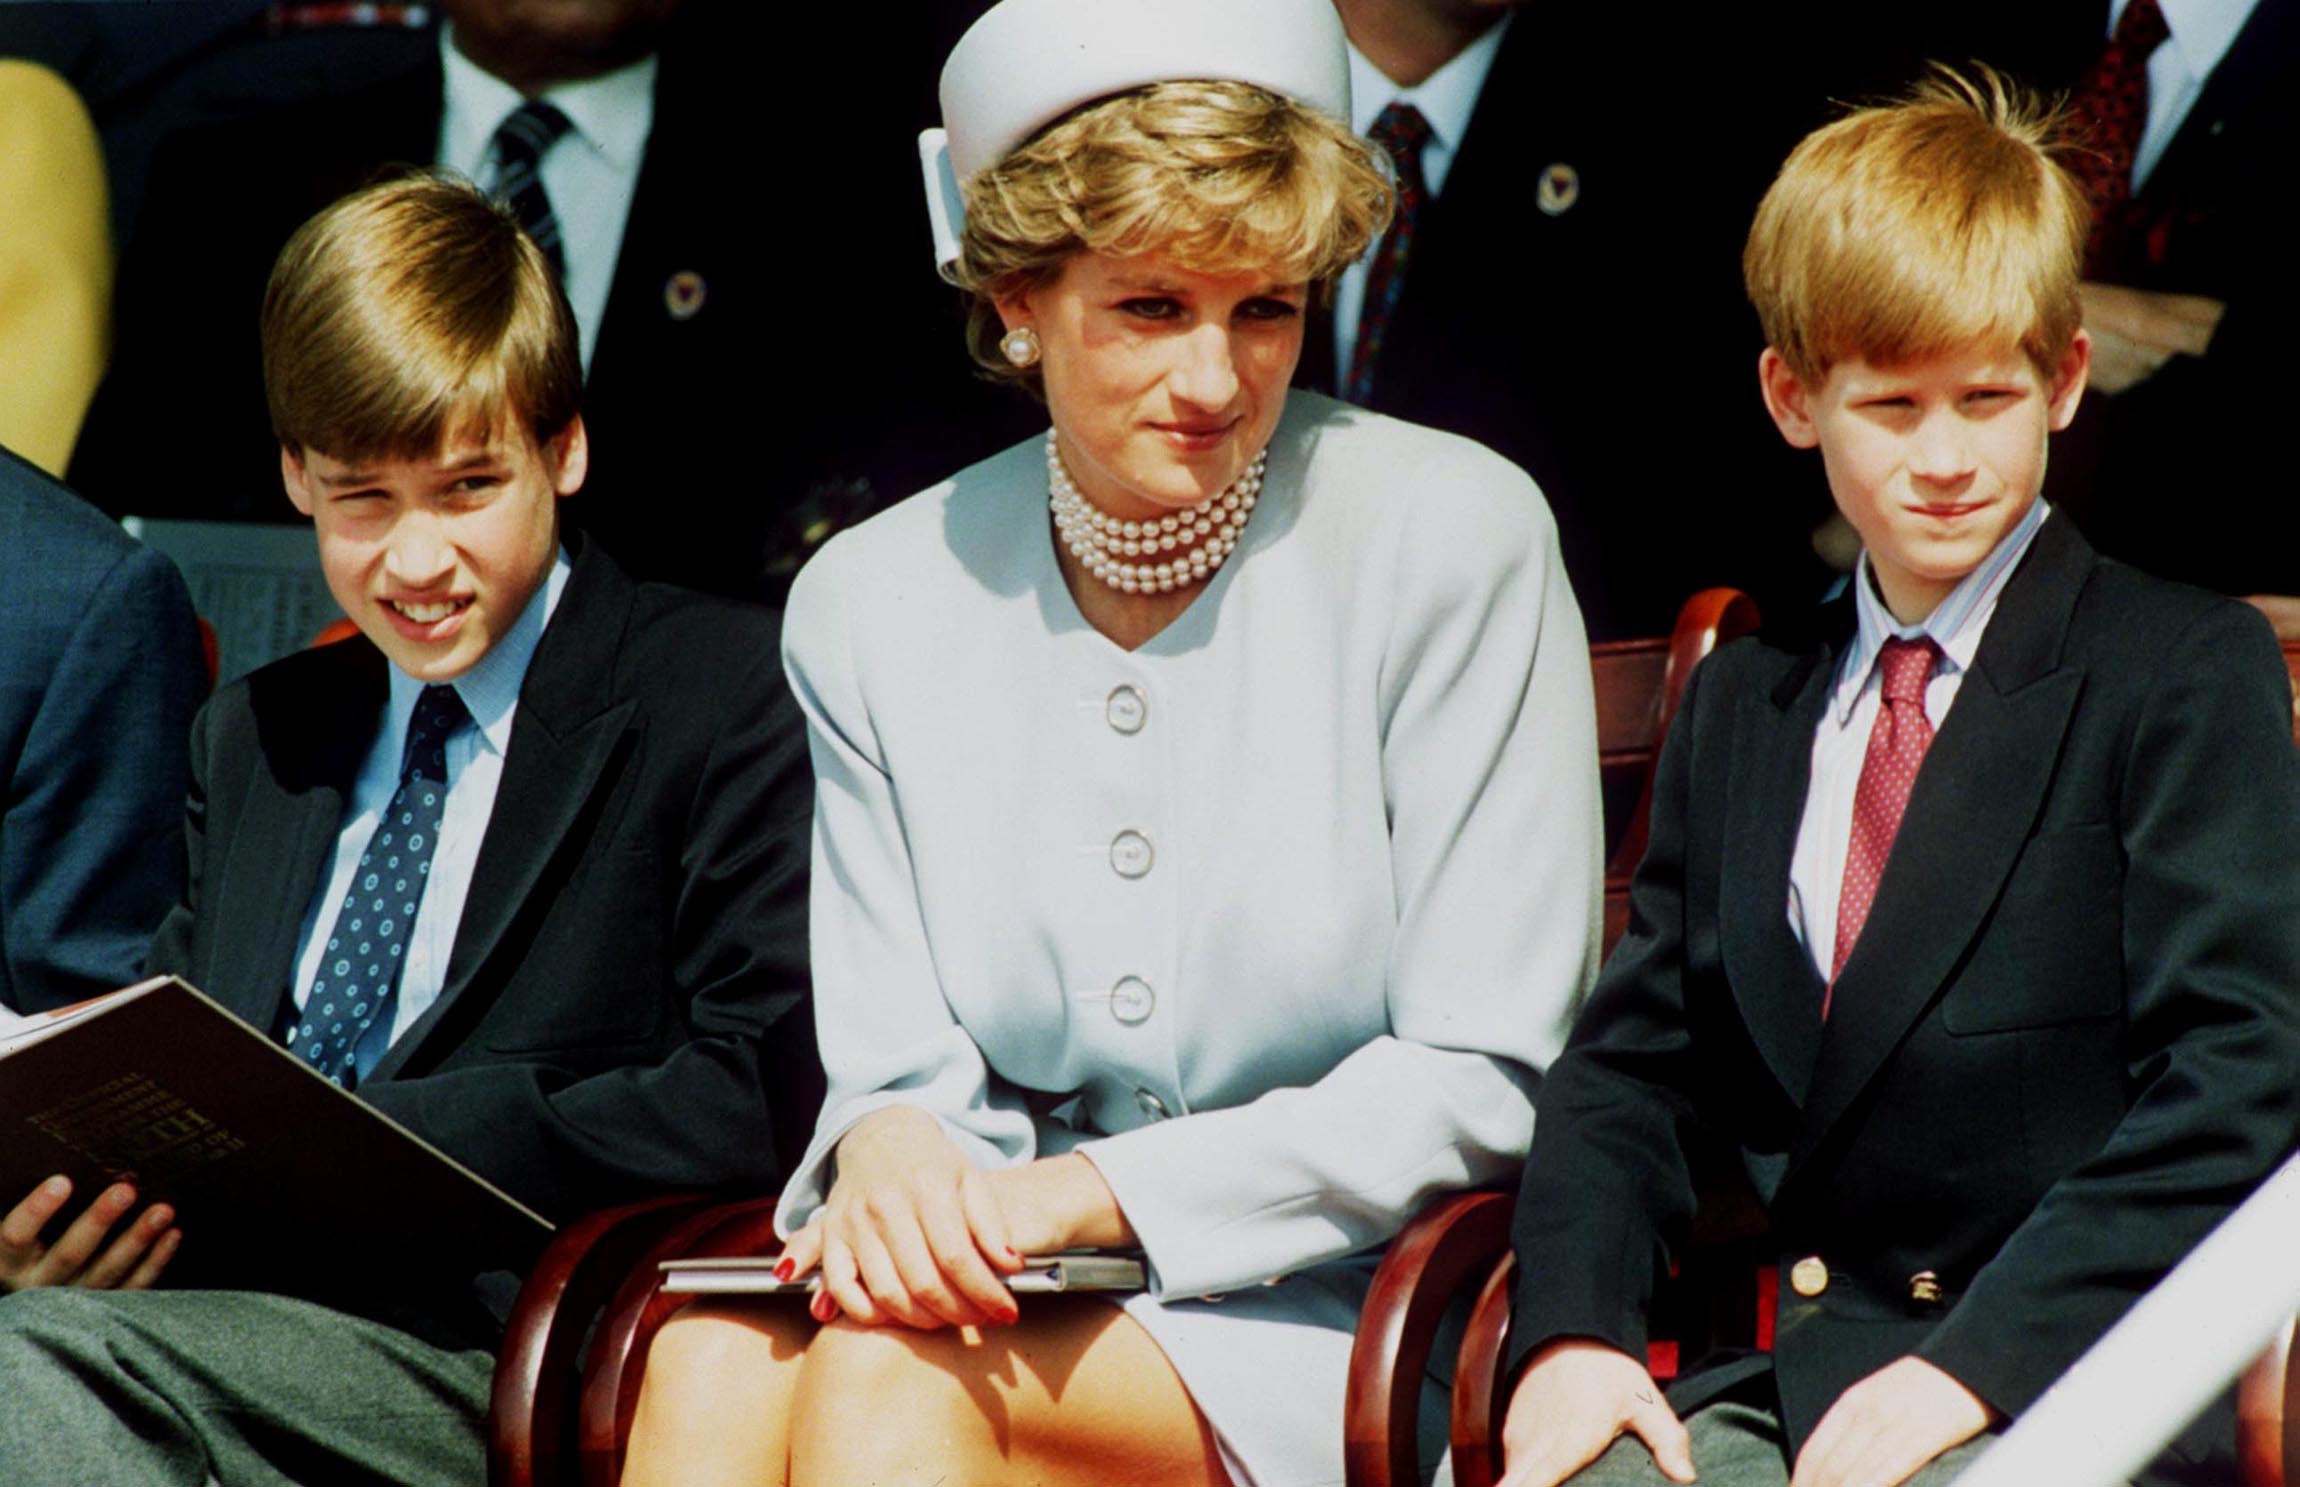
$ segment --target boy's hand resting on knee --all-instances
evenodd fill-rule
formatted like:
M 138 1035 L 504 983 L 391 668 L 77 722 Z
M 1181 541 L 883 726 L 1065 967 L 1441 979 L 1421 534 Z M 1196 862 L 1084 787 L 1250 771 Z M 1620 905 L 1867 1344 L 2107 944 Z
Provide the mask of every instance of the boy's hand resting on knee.
M 94 1289 L 144 1289 L 156 1281 L 178 1248 L 181 1232 L 172 1228 L 173 1211 L 167 1204 L 154 1204 L 116 1234 L 110 1233 L 134 1208 L 137 1193 L 127 1183 L 115 1183 L 104 1191 L 50 1243 L 42 1244 L 41 1235 L 71 1199 L 72 1184 L 58 1175 L 41 1184 L 0 1221 L 0 1293 L 42 1287 L 72 1285 Z
M 1993 1422 L 1994 1411 L 1952 1376 L 1912 1355 L 1895 1361 L 1847 1389 L 1825 1412 L 1795 1463 L 1791 1487 L 1895 1487 L 1942 1453 L 1974 1437 Z
M 819 1266 L 824 1284 L 812 1306 L 819 1321 L 842 1314 L 865 1326 L 896 1322 L 917 1328 L 1013 1323 L 1020 1313 L 1004 1278 L 1021 1270 L 1023 1254 L 1087 1244 L 1123 1244 L 1132 1236 L 1107 1187 L 1085 1157 L 1048 1158 L 1014 1169 L 986 1172 L 967 1161 L 932 1117 L 913 1107 L 895 1105 L 859 1122 L 838 1144 L 838 1175 L 820 1213 L 790 1238 L 778 1273 L 791 1280 Z
M 1566 1338 L 1549 1343 L 1535 1353 L 1512 1392 L 1503 1430 L 1505 1472 L 1496 1487 L 1555 1487 L 1598 1458 L 1619 1435 L 1635 1433 L 1651 1452 L 1661 1472 L 1675 1482 L 1695 1481 L 1688 1434 L 1644 1366 L 1616 1348 L 1591 1339 Z

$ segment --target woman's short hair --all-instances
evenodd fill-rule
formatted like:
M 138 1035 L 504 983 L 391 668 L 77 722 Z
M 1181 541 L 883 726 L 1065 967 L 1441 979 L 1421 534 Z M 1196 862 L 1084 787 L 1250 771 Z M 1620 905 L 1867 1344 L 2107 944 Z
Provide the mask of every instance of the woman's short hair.
M 562 432 L 580 410 L 582 375 L 577 328 L 552 266 L 507 210 L 458 177 L 429 171 L 401 175 L 352 193 L 305 222 L 282 250 L 270 277 L 260 322 L 266 391 L 275 435 L 292 452 L 316 449 L 338 459 L 429 458 L 462 430 L 521 427 L 540 444 Z
M 1900 102 L 1857 110 L 1809 135 L 1795 148 L 1761 203 L 1743 253 L 1744 278 L 1768 340 L 1799 379 L 1816 383 L 1838 361 L 1857 358 L 1888 366 L 1969 344 L 2017 345 L 2049 379 L 2082 322 L 2078 285 L 2091 213 L 2081 186 L 2052 157 L 2063 147 L 2063 119 L 2034 94 L 1981 67 L 1969 76 L 1938 66 L 1932 75 Z
M 1171 81 L 1099 100 L 1058 120 L 967 182 L 958 282 L 974 294 L 969 345 L 976 360 L 997 377 L 1024 380 L 998 353 L 997 299 L 1054 279 L 1071 256 L 1083 250 L 1127 256 L 1159 254 L 1190 270 L 1215 274 L 1265 272 L 1285 281 L 1325 285 L 1358 258 L 1389 222 L 1394 194 L 1371 146 L 1316 110 L 1254 85 L 1226 81 Z

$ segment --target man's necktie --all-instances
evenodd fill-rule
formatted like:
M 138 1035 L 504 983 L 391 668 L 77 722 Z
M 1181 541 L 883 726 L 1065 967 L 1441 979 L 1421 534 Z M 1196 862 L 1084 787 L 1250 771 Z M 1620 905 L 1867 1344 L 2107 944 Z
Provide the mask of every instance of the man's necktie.
M 494 134 L 491 148 L 496 164 L 492 193 L 503 200 L 563 278 L 565 270 L 564 253 L 559 226 L 540 174 L 542 158 L 572 126 L 568 117 L 552 103 L 532 98 L 507 115 Z
M 1411 104 L 1393 102 L 1383 109 L 1368 131 L 1368 138 L 1388 152 L 1394 164 L 1397 205 L 1392 224 L 1378 246 L 1365 282 L 1354 350 L 1342 394 L 1347 401 L 1363 404 L 1369 399 L 1384 335 L 1400 294 L 1411 255 L 1417 224 L 1427 196 L 1421 155 L 1432 134 L 1431 125 Z
M 287 1041 L 288 1048 L 338 1084 L 349 1088 L 373 1063 L 380 1047 L 355 1071 L 355 1059 L 370 1028 L 390 1026 L 411 932 L 436 847 L 447 795 L 446 741 L 470 716 L 452 686 L 429 686 L 420 694 L 411 720 L 399 784 L 363 854 L 328 936 L 318 975 Z
M 1923 709 L 1925 692 L 1940 653 L 1936 644 L 1929 639 L 1885 641 L 1878 656 L 1882 698 L 1859 777 L 1839 902 L 1830 981 L 1831 992 L 1864 926 L 1917 774 L 1935 732 Z M 1825 994 L 1823 1016 L 1829 1013 Z
M 2169 36 L 2168 25 L 2157 0 L 2129 0 L 2108 44 L 2071 95 L 2070 108 L 2082 128 L 2084 148 L 2072 153 L 2066 162 L 2092 203 L 2093 223 L 2087 246 L 2085 272 L 2089 278 L 2114 272 L 2127 244 L 2145 228 L 2133 204 L 2131 180 L 2138 147 L 2147 123 L 2149 94 L 2147 68 L 2150 56 Z

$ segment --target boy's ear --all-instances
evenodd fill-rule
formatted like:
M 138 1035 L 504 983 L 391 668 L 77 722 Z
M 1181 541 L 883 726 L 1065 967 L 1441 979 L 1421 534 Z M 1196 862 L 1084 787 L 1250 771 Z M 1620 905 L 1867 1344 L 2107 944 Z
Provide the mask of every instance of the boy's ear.
M 2050 432 L 2064 431 L 2072 421 L 2088 381 L 2092 347 L 2088 333 L 2079 327 L 2053 375 L 2048 406 Z
M 1768 346 L 1761 354 L 1758 369 L 1762 396 L 1769 414 L 1787 442 L 1795 448 L 1812 448 L 1818 445 L 1818 433 L 1809 408 L 1808 390 L 1775 348 Z
M 306 468 L 300 453 L 287 445 L 281 444 L 281 469 L 283 484 L 291 502 L 302 516 L 313 516 L 315 504 Z
M 583 485 L 588 469 L 588 450 L 587 431 L 579 413 L 556 435 L 546 443 L 542 452 L 550 469 L 554 494 L 563 498 L 574 494 Z

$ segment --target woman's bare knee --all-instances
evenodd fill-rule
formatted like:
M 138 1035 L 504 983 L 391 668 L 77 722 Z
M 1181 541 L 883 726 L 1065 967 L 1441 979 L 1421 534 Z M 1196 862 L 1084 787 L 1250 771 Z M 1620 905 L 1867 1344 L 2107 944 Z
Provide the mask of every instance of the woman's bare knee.
M 625 1487 L 672 1482 L 684 1487 L 725 1481 L 753 1487 L 784 1482 L 791 1402 L 813 1324 L 799 1307 L 783 1304 L 738 1303 L 687 1308 L 662 1328 L 652 1343 L 632 1428 Z
M 1137 1323 L 1103 1303 L 1049 1305 L 1039 1301 L 1016 1327 L 922 1331 L 833 1323 L 816 1334 L 792 1402 L 791 1483 L 796 1487 L 845 1482 L 979 1484 L 1006 1483 L 1021 1473 L 1048 1484 L 1221 1483 L 1223 1479 L 1211 1436 L 1169 1365 Z

